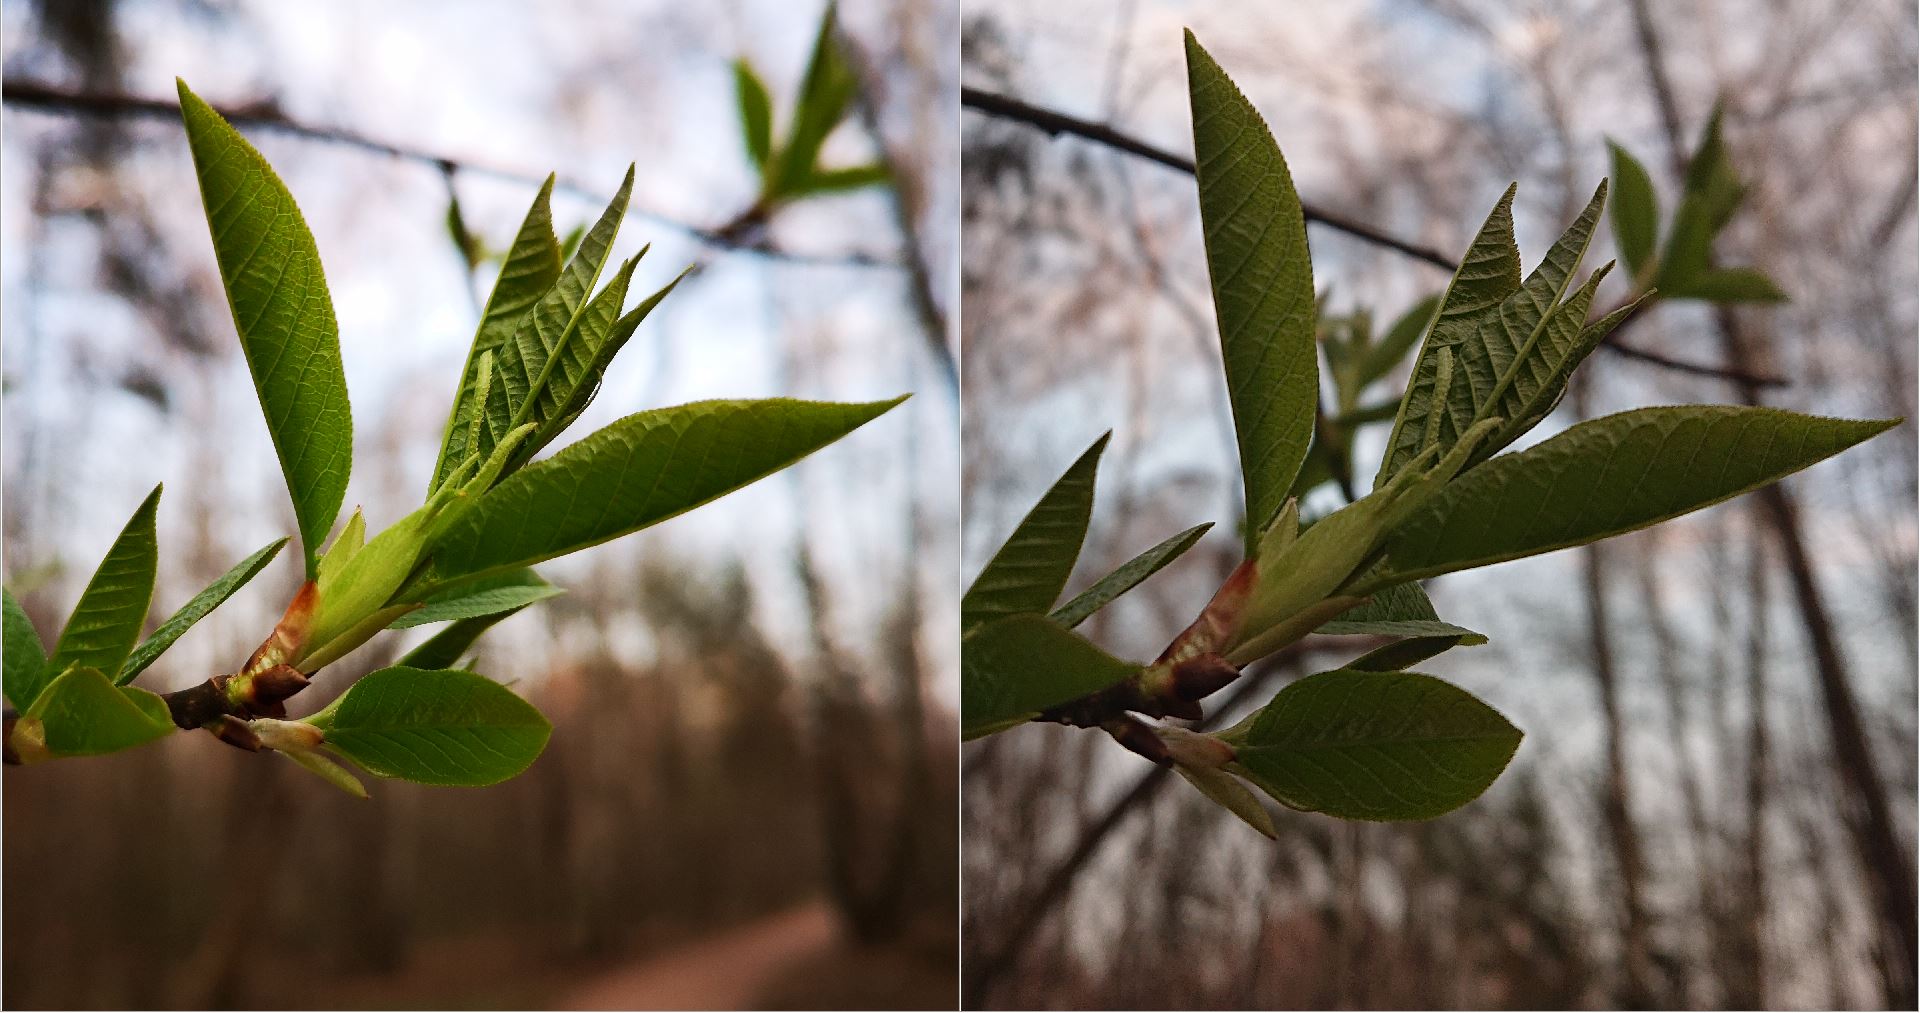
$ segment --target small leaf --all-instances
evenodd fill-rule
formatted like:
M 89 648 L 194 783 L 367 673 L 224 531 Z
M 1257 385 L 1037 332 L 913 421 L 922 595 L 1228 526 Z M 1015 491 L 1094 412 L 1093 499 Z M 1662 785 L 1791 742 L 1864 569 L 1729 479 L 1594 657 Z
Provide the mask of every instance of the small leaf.
M 1484 643 L 1486 638 L 1474 634 L 1466 635 L 1416 636 L 1390 643 L 1374 650 L 1347 664 L 1346 669 L 1362 671 L 1395 671 L 1404 670 L 1456 647 Z
M 1704 129 L 1700 142 L 1689 163 L 1684 187 L 1654 286 L 1664 293 L 1681 291 L 1710 269 L 1712 243 L 1744 198 L 1745 187 L 1731 165 L 1721 135 L 1722 111 L 1717 103 Z
M 87 665 L 69 668 L 50 683 L 25 714 L 43 723 L 46 751 L 53 758 L 104 754 L 131 748 L 162 737 L 175 730 L 165 702 L 155 694 L 133 687 L 116 687 L 98 670 Z
M 467 360 L 462 371 L 429 493 L 437 491 L 450 473 L 477 450 L 469 446 L 473 420 L 488 380 L 480 370 L 483 357 L 491 353 L 497 361 L 501 347 L 530 309 L 553 288 L 561 274 L 561 249 L 554 235 L 550 203 L 556 177 L 549 175 L 536 195 L 505 258 L 482 312 Z
M 1758 303 L 1776 303 L 1788 301 L 1788 297 L 1764 273 L 1752 268 L 1725 268 L 1704 271 L 1676 284 L 1673 289 L 1663 289 L 1660 294 L 1669 299 L 1696 299 L 1723 304 Z
M 1244 783 L 1223 769 L 1191 767 L 1176 763 L 1174 769 L 1190 784 L 1211 800 L 1227 810 L 1267 838 L 1277 841 L 1277 833 L 1270 815 Z
M 522 608 L 512 608 L 504 611 L 455 621 L 399 659 L 397 666 L 424 669 L 443 669 L 453 667 L 483 634 L 494 625 L 519 612 Z
M 1639 409 L 1585 422 L 1526 450 L 1497 457 L 1453 481 L 1414 512 L 1387 539 L 1388 580 L 1424 577 L 1554 551 L 1635 530 L 1726 500 L 1794 473 L 1898 424 L 1898 420 L 1858 421 L 1815 417 L 1769 408 L 1724 406 L 1683 406 Z
M 46 666 L 55 674 L 74 666 L 93 668 L 105 673 L 118 671 L 139 638 L 151 600 L 157 568 L 155 513 L 162 487 L 156 486 L 125 526 L 95 572 L 66 625 Z
M 542 752 L 551 732 L 550 724 L 532 705 L 497 683 L 470 672 L 392 667 L 373 672 L 359 680 L 333 705 L 308 720 L 325 733 L 325 747 L 351 760 L 370 774 L 435 785 L 484 786 L 507 780 L 525 770 Z
M 887 166 L 879 163 L 838 169 L 818 171 L 809 176 L 805 180 L 791 196 L 798 197 L 840 193 L 892 182 L 892 175 Z
M 1620 257 L 1637 283 L 1650 278 L 1647 271 L 1654 254 L 1659 228 L 1659 211 L 1657 197 L 1650 177 L 1643 165 L 1619 144 L 1608 140 L 1612 163 L 1611 176 L 1614 188 L 1610 218 Z
M 23 712 L 31 706 L 55 673 L 49 670 L 42 642 L 30 619 L 10 591 L 0 590 L 0 599 L 4 604 L 3 636 L 0 640 L 0 665 L 4 670 L 3 678 L 5 699 L 18 711 Z
M 352 462 L 352 421 L 333 308 L 316 245 L 293 198 L 266 161 L 235 129 L 180 81 L 178 85 L 181 111 L 199 180 L 216 256 L 243 349 L 294 506 L 310 579 L 315 571 L 315 553 L 331 528 L 344 499 Z
M 839 51 L 833 35 L 837 5 L 829 3 L 821 19 L 807 69 L 803 79 L 788 139 L 768 177 L 773 182 L 767 197 L 785 197 L 798 192 L 816 171 L 820 151 L 826 139 L 844 119 L 859 84 Z
M 192 598 L 136 648 L 119 669 L 114 681 L 121 686 L 129 683 L 154 662 L 188 630 L 251 580 L 273 559 L 289 539 L 282 538 L 262 548 L 236 565 Z
M 434 585 L 526 566 L 595 545 L 670 518 L 791 465 L 899 404 L 905 397 L 889 401 L 853 404 L 774 399 L 755 401 L 708 401 L 633 414 L 510 476 L 480 498 L 429 547 Z
M 1092 508 L 1099 460 L 1110 438 L 1110 432 L 1097 439 L 1061 476 L 1028 513 L 967 590 L 961 604 L 962 633 L 994 618 L 1015 614 L 1044 613 L 1053 606 L 1070 577 L 1082 547 Z
M 1190 549 L 1213 525 L 1209 522 L 1188 529 L 1158 544 L 1114 570 L 1051 614 L 1049 618 L 1065 627 L 1073 628 L 1154 574 Z
M 408 613 L 392 623 L 390 628 L 405 628 L 439 622 L 476 618 L 519 609 L 533 603 L 564 593 L 564 589 L 551 585 L 528 567 L 469 584 L 465 584 L 429 599 L 422 608 Z
M 1456 637 L 1469 646 L 1487 643 L 1485 635 L 1440 620 L 1423 588 L 1417 582 L 1406 582 L 1390 586 L 1374 594 L 1369 601 L 1345 612 L 1314 630 L 1315 634 L 1411 637 Z
M 364 800 L 369 796 L 362 782 L 349 771 L 317 751 L 282 751 L 281 754 L 340 790 Z
M 743 139 L 747 152 L 756 167 L 764 169 L 771 155 L 772 145 L 772 117 L 771 98 L 764 84 L 747 60 L 743 58 L 734 60 L 733 68 Z
M 1507 765 L 1523 737 L 1505 718 L 1465 691 L 1418 673 L 1338 671 L 1315 674 L 1289 685 L 1249 720 L 1222 736 L 1236 748 L 1236 760 L 1227 769 L 1246 777 L 1288 808 L 1359 820 L 1423 820 L 1442 815 L 1481 795 Z
M 1318 400 L 1318 353 L 1315 338 L 1315 297 L 1303 213 L 1284 158 L 1261 116 L 1189 31 L 1186 40 L 1197 180 L 1205 246 L 1245 487 L 1246 553 L 1252 556 L 1260 534 L 1282 508 L 1311 443 Z
M 987 622 L 962 639 L 962 739 L 976 738 L 1023 723 L 1044 710 L 1107 688 L 1139 673 L 1140 667 L 1113 657 L 1090 642 L 1040 615 L 1015 615 Z
M 1368 346 L 1364 354 L 1356 363 L 1356 391 L 1385 376 L 1401 361 L 1420 339 L 1440 305 L 1441 295 L 1434 295 L 1418 302 L 1393 323 L 1379 341 Z M 1385 418 L 1391 419 L 1397 408 L 1397 403 L 1384 406 Z M 1375 421 L 1370 418 L 1363 421 Z

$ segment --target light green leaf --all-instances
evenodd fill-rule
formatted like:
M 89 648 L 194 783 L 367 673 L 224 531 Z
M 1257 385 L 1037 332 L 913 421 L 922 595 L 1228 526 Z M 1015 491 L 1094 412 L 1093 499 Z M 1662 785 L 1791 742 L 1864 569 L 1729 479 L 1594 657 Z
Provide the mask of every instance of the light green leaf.
M 1289 685 L 1251 719 L 1222 736 L 1236 748 L 1236 760 L 1227 769 L 1246 777 L 1286 807 L 1356 820 L 1425 820 L 1442 815 L 1481 795 L 1507 765 L 1523 737 L 1505 718 L 1468 693 L 1430 676 L 1414 673 L 1340 670 L 1313 675 Z
M 807 70 L 804 76 L 787 142 L 778 153 L 775 171 L 768 174 L 773 183 L 767 197 L 784 198 L 800 191 L 808 178 L 816 172 L 820 151 L 826 139 L 844 119 L 859 83 L 839 51 L 833 36 L 837 5 L 829 3 L 819 25 Z
M 1194 767 L 1176 763 L 1173 767 L 1181 777 L 1212 801 L 1221 806 L 1267 838 L 1277 840 L 1277 833 L 1270 815 L 1244 783 L 1223 769 Z
M 242 346 L 294 506 L 309 577 L 313 576 L 316 552 L 331 528 L 344 499 L 352 462 L 352 421 L 333 308 L 315 243 L 293 198 L 262 156 L 235 130 L 182 82 L 178 83 L 181 111 L 199 180 L 215 252 Z
M 318 751 L 298 750 L 279 753 L 339 789 L 353 796 L 364 799 L 369 797 L 364 785 L 351 772 Z
M 1303 215 L 1284 157 L 1257 111 L 1188 31 L 1186 43 L 1198 189 L 1206 252 L 1246 493 L 1246 552 L 1251 557 L 1260 534 L 1281 509 L 1311 443 L 1319 393 L 1314 290 Z
M 1411 637 L 1459 637 L 1467 645 L 1485 644 L 1488 639 L 1483 635 L 1441 620 L 1424 590 L 1417 582 L 1405 582 L 1389 586 L 1376 593 L 1365 603 L 1348 610 L 1314 630 L 1315 634 Z
M 164 653 L 188 630 L 251 580 L 273 559 L 289 539 L 282 538 L 262 548 L 236 565 L 192 598 L 133 650 L 114 677 L 115 684 L 124 685 L 132 681 Z
M 755 166 L 763 169 L 771 156 L 772 146 L 772 115 L 771 98 L 763 82 L 747 60 L 741 58 L 734 61 L 733 68 L 743 140 L 747 151 Z
M 473 419 L 488 379 L 481 375 L 482 357 L 490 352 L 497 362 L 502 347 L 528 312 L 559 280 L 562 264 L 560 248 L 554 234 L 550 203 L 556 177 L 549 175 L 539 190 L 509 250 L 484 307 L 467 360 L 462 369 L 439 458 L 428 493 L 437 491 L 450 473 L 475 451 L 469 445 Z
M 162 487 L 157 485 L 132 516 L 102 560 L 72 613 L 46 666 L 55 674 L 75 665 L 107 672 L 118 671 L 139 638 L 153 592 L 157 566 L 155 514 Z
M 1621 259 L 1627 266 L 1637 285 L 1649 279 L 1648 267 L 1653 258 L 1659 230 L 1658 200 L 1650 177 L 1643 165 L 1620 145 L 1608 139 L 1612 164 L 1611 177 L 1614 187 L 1610 216 L 1613 231 Z
M 1478 324 L 1520 288 L 1520 256 L 1513 237 L 1512 205 L 1517 183 L 1506 190 L 1476 235 L 1442 298 L 1439 311 L 1429 327 L 1400 406 L 1374 486 L 1383 487 L 1418 454 L 1435 412 L 1433 400 L 1442 355 L 1469 337 Z
M 1104 433 L 1069 467 L 1024 518 L 967 590 L 961 603 L 961 628 L 963 632 L 1002 615 L 1043 613 L 1053 607 L 1071 574 L 1083 544 L 1092 506 L 1099 460 L 1111 436 Z
M 1701 140 L 1690 161 L 1683 190 L 1654 287 L 1667 294 L 1683 290 L 1711 268 L 1711 245 L 1742 201 L 1746 189 L 1730 163 L 1721 135 L 1721 110 L 1717 103 L 1704 129 Z
M 398 666 L 425 669 L 441 669 L 453 667 L 485 632 L 496 624 L 522 610 L 521 608 L 512 608 L 499 612 L 455 621 L 399 659 Z
M 1497 431 L 1473 452 L 1474 463 L 1493 456 L 1537 424 L 1563 396 L 1573 367 L 1606 335 L 1589 331 L 1585 322 L 1597 288 L 1611 270 L 1611 263 L 1592 273 L 1585 283 L 1544 319 L 1529 347 L 1512 361 L 1499 384 L 1475 412 L 1480 419 L 1495 418 L 1503 420 Z
M 1788 297 L 1764 273 L 1752 268 L 1725 268 L 1707 270 L 1677 283 L 1674 288 L 1662 290 L 1660 295 L 1672 299 L 1689 298 L 1724 304 L 1753 303 L 1775 303 L 1787 301 Z
M 877 163 L 852 167 L 818 171 L 809 176 L 791 196 L 798 197 L 840 193 L 891 182 L 891 173 L 886 165 Z
M 326 747 L 350 760 L 370 774 L 433 785 L 484 786 L 507 780 L 524 771 L 543 752 L 552 728 L 539 711 L 504 686 L 469 671 L 394 667 L 373 672 L 359 680 L 333 705 L 308 720 L 324 732 Z
M 511 475 L 481 497 L 429 547 L 433 573 L 423 586 L 518 568 L 595 545 L 670 518 L 791 465 L 899 404 L 902 399 L 856 404 L 774 399 L 755 401 L 708 401 L 633 414 Z
M 96 755 L 120 751 L 160 738 L 176 730 L 164 701 L 157 695 L 135 687 L 116 687 L 97 668 L 75 665 L 52 681 L 25 714 L 39 721 L 43 724 L 47 754 L 53 757 Z
M 1422 577 L 1553 551 L 1639 529 L 1731 498 L 1812 465 L 1897 424 L 1898 420 L 1857 421 L 1814 417 L 1768 408 L 1724 406 L 1684 406 L 1639 409 L 1585 422 L 1522 452 L 1500 456 L 1462 475 L 1412 513 L 1387 540 L 1388 581 Z
M 30 707 L 55 673 L 49 669 L 42 642 L 31 621 L 10 591 L 0 590 L 0 599 L 4 605 L 3 635 L 0 639 L 0 664 L 3 668 L 4 695 L 17 711 L 23 712 Z
M 528 567 L 456 587 L 429 599 L 422 608 L 406 614 L 391 624 L 391 628 L 405 628 L 438 622 L 469 619 L 513 611 L 539 601 L 564 593 L 564 589 L 551 585 Z
M 1043 615 L 1010 615 L 977 627 L 962 639 L 962 739 L 975 738 L 1021 724 L 1044 710 L 1110 687 L 1139 673 L 1140 667 L 1112 656 Z
M 1213 525 L 1209 522 L 1188 529 L 1162 542 L 1119 567 L 1050 614 L 1052 620 L 1068 628 L 1074 627 L 1154 574 L 1190 549 Z

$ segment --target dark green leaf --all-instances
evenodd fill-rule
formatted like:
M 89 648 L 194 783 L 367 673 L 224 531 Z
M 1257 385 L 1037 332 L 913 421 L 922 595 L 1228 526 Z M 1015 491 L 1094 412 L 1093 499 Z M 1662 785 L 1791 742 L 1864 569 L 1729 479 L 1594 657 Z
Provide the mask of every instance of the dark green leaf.
M 1754 303 L 1775 303 L 1787 301 L 1788 297 L 1763 272 L 1750 268 L 1725 268 L 1706 270 L 1659 292 L 1661 296 L 1671 299 L 1698 299 L 1721 304 Z
M 1236 746 L 1236 762 L 1229 767 L 1290 808 L 1358 820 L 1422 820 L 1442 815 L 1481 795 L 1505 768 L 1523 737 L 1505 718 L 1468 693 L 1432 677 L 1415 673 L 1341 670 L 1313 675 L 1289 685 L 1249 721 L 1221 736 Z
M 1486 636 L 1440 620 L 1423 588 L 1416 582 L 1405 582 L 1389 586 L 1371 596 L 1370 600 L 1345 612 L 1314 630 L 1315 634 L 1411 637 L 1457 637 L 1467 645 L 1486 644 Z
M 750 64 L 743 58 L 734 60 L 733 68 L 743 140 L 748 154 L 756 167 L 764 168 L 771 155 L 772 145 L 772 116 L 771 99 L 765 86 Z
M 333 308 L 315 243 L 293 198 L 262 156 L 235 130 L 181 81 L 178 85 L 181 110 L 198 177 L 218 263 L 242 347 L 294 505 L 309 577 L 313 575 L 316 551 L 329 532 L 343 501 L 352 462 L 352 421 Z
M 155 514 L 162 487 L 156 486 L 130 519 L 98 567 L 72 613 L 47 664 L 51 673 L 59 673 L 71 666 L 91 667 L 105 673 L 118 671 L 139 638 L 151 600 L 157 568 Z
M 405 628 L 439 622 L 470 619 L 513 611 L 539 601 L 564 593 L 564 589 L 551 585 L 528 567 L 457 587 L 432 598 L 421 608 L 405 615 L 391 624 L 391 628 Z
M 1610 216 L 1615 239 L 1621 258 L 1637 283 L 1649 280 L 1648 268 L 1654 254 L 1659 228 L 1659 213 L 1657 197 L 1650 177 L 1643 165 L 1619 144 L 1609 140 L 1608 145 L 1611 154 L 1613 194 Z
M 1394 671 L 1403 670 L 1459 646 L 1468 646 L 1485 642 L 1485 638 L 1474 635 L 1411 636 L 1380 647 L 1347 664 L 1346 669 L 1364 671 Z
M 1050 615 L 1052 620 L 1068 628 L 1074 627 L 1154 574 L 1190 549 L 1213 525 L 1209 522 L 1188 529 L 1162 542 L 1124 564 L 1096 582 Z
M 505 687 L 473 673 L 457 670 L 392 667 L 373 672 L 359 680 L 332 706 L 308 720 L 324 732 L 326 746 L 372 774 L 434 785 L 483 786 L 505 781 L 524 771 L 542 752 L 552 730 L 546 719 L 531 705 Z
M 544 460 L 516 472 L 484 495 L 430 547 L 434 584 L 513 569 L 582 549 L 666 520 L 788 466 L 899 404 L 905 397 L 889 401 L 851 404 L 775 399 L 756 401 L 709 401 L 638 413 L 617 421 Z
M 791 196 L 798 197 L 839 193 L 889 183 L 892 177 L 888 168 L 883 164 L 876 163 L 861 166 L 819 171 L 809 176 Z
M 1186 42 L 1198 189 L 1205 245 L 1246 492 L 1246 553 L 1252 556 L 1260 534 L 1280 511 L 1310 445 L 1319 395 L 1314 292 L 1303 214 L 1285 160 L 1261 116 L 1189 31 Z
M 0 665 L 3 669 L 4 694 L 7 701 L 18 711 L 23 712 L 31 706 L 47 683 L 56 673 L 49 671 L 43 644 L 29 618 L 11 592 L 0 590 L 0 599 L 4 604 L 4 634 L 0 641 Z
M 399 666 L 427 669 L 452 668 L 488 629 L 523 609 L 514 608 L 488 615 L 455 621 L 410 651 L 397 662 Z
M 1745 187 L 1732 167 L 1721 137 L 1721 109 L 1716 105 L 1703 131 L 1702 138 L 1689 163 L 1685 185 L 1654 286 L 1664 294 L 1682 290 L 1710 269 L 1712 243 L 1744 198 Z
M 1043 613 L 1052 608 L 1069 579 L 1083 544 L 1093 502 L 1098 463 L 1111 434 L 1103 434 L 1067 469 L 1020 523 L 968 589 L 961 603 L 961 627 L 963 632 L 991 619 L 1012 614 Z
M 981 625 L 962 639 L 962 738 L 971 739 L 1018 725 L 1046 709 L 1110 687 L 1136 674 L 1140 667 L 1116 658 L 1042 615 L 1013 615 Z
M 88 666 L 71 667 L 49 684 L 25 715 L 42 723 L 46 752 L 54 758 L 104 754 L 128 749 L 162 737 L 176 730 L 164 701 L 157 695 L 135 687 L 116 687 L 98 670 Z
M 282 538 L 262 548 L 236 565 L 192 598 L 136 648 L 119 668 L 114 678 L 116 684 L 124 685 L 132 681 L 174 644 L 184 633 L 252 579 L 274 558 L 289 539 Z

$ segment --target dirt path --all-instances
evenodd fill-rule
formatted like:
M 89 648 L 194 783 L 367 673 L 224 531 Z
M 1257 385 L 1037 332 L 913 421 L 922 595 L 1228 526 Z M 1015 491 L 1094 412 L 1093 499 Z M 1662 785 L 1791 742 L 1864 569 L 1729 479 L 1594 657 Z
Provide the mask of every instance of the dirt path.
M 780 973 L 797 962 L 833 949 L 838 938 L 834 915 L 824 902 L 815 902 L 658 955 L 648 960 L 603 974 L 558 999 L 556 1008 L 579 1010 L 717 1010 L 750 1009 Z

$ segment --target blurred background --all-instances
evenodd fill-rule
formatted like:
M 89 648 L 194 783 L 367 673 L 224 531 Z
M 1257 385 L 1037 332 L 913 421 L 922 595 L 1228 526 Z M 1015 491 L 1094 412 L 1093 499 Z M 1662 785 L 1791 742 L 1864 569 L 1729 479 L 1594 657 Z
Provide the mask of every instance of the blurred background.
M 824 10 L 817 2 L 279 3 L 232 0 L 3 0 L 5 119 L 0 165 L 6 579 L 49 643 L 120 524 L 153 484 L 164 480 L 155 620 L 293 522 L 220 288 L 184 137 L 168 110 L 178 74 L 215 105 L 307 129 L 244 128 L 296 194 L 320 246 L 339 320 L 360 451 L 347 501 L 382 526 L 419 502 L 492 265 L 471 264 L 449 225 L 450 206 L 482 246 L 506 246 L 544 174 L 559 171 L 554 214 L 561 233 L 596 216 L 629 161 L 639 162 L 634 204 L 615 256 L 653 244 L 635 286 L 651 292 L 690 263 L 702 266 L 645 324 L 574 436 L 638 409 L 700 398 L 787 395 L 860 401 L 916 391 L 908 405 L 795 468 L 661 527 L 542 568 L 570 593 L 507 621 L 481 641 L 478 670 L 513 683 L 553 719 L 548 752 L 519 780 L 479 792 L 374 782 L 371 802 L 348 798 L 275 756 L 246 756 L 196 734 L 115 756 L 6 771 L 4 1003 L 11 1008 L 275 1007 L 952 1008 L 957 915 L 955 766 L 958 404 L 951 353 L 957 267 L 956 4 L 844 2 L 835 40 L 860 79 L 855 108 L 825 150 L 829 165 L 886 164 L 893 183 L 809 199 L 741 228 L 759 186 L 739 131 L 731 61 L 748 57 L 773 91 L 776 127 L 785 124 Z M 187 636 L 141 683 L 162 692 L 232 670 L 275 621 L 298 581 L 288 555 Z M 421 629 L 377 640 L 300 697 L 300 714 L 423 637 Z
M 1915 769 L 1915 430 L 1911 423 L 1785 484 L 1784 512 L 1758 494 L 1605 545 L 1443 578 L 1430 588 L 1441 615 L 1493 637 L 1420 666 L 1485 698 L 1529 733 L 1513 765 L 1484 798 L 1430 824 L 1362 825 L 1283 811 L 1276 844 L 1100 735 L 1033 725 L 963 747 L 963 995 L 968 1006 L 1024 1008 L 1912 1008 Z M 1699 302 L 1665 304 L 1618 335 L 1641 356 L 1601 350 L 1543 437 L 1587 415 L 1656 403 L 1761 401 L 1806 412 L 1870 418 L 1914 414 L 1916 10 L 1900 0 L 1656 3 L 1646 0 L 1320 0 L 1275 6 L 1164 0 L 971 0 L 964 8 L 962 83 L 1100 123 L 1182 156 L 1192 152 L 1180 28 L 1190 25 L 1268 119 L 1304 199 L 1456 258 L 1510 180 L 1520 181 L 1514 217 L 1529 270 L 1608 171 L 1607 136 L 1641 157 L 1671 218 L 1683 160 L 1719 96 L 1734 165 L 1753 187 L 1718 251 L 1725 263 L 1760 266 L 1793 297 L 1786 305 L 1717 311 Z M 964 573 L 973 575 L 1044 489 L 1103 429 L 1114 428 L 1077 588 L 1161 539 L 1202 520 L 1220 522 L 1192 553 L 1089 623 L 1094 639 L 1130 657 L 1151 658 L 1195 615 L 1238 557 L 1238 482 L 1192 178 L 1139 157 L 972 109 L 963 114 Z M 1369 308 L 1378 327 L 1445 285 L 1447 271 L 1312 224 L 1314 272 L 1334 314 Z M 1233 721 L 1288 680 L 1358 656 L 1366 646 L 1320 637 L 1265 670 L 1225 713 Z M 1727 367 L 1788 382 L 1758 389 L 1711 375 Z M 1362 430 L 1363 486 L 1386 433 Z M 1597 300 L 1611 307 L 1627 290 L 1617 271 Z M 1611 235 L 1596 241 L 1589 269 L 1614 256 Z

